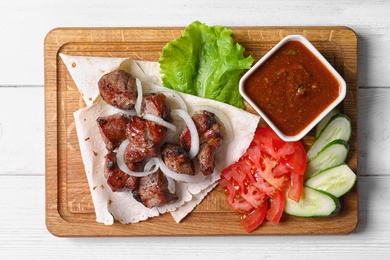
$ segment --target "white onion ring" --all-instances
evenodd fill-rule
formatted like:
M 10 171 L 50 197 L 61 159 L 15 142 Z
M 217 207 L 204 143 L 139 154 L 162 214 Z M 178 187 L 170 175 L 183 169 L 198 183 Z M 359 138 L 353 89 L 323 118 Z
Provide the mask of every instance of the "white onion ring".
M 158 169 L 159 162 L 157 158 L 155 157 L 151 157 L 153 158 L 150 158 L 147 162 L 144 167 L 144 171 L 152 171 L 150 170 L 154 167 L 157 167 Z
M 176 91 L 169 88 L 164 87 L 153 84 L 150 84 L 148 90 L 144 90 L 145 93 L 152 93 L 159 92 L 165 94 L 165 95 L 168 94 L 179 104 L 181 109 L 185 111 L 187 111 L 187 106 L 185 102 L 182 98 L 179 92 Z
M 147 120 L 152 121 L 161 125 L 165 127 L 166 127 L 174 132 L 176 132 L 177 129 L 175 125 L 170 123 L 155 115 L 151 114 L 146 114 L 141 117 Z
M 159 164 L 159 166 L 162 172 L 168 177 L 180 182 L 193 183 L 198 183 L 202 181 L 207 177 L 199 171 L 194 175 L 182 174 L 175 172 L 169 169 L 163 161 L 160 156 L 158 156 Z
M 140 112 L 142 103 L 143 95 L 143 90 L 141 81 L 137 78 L 136 79 L 137 93 L 137 97 L 136 102 L 134 108 L 137 115 L 139 115 L 141 111 Z
M 136 113 L 134 109 L 128 110 L 121 109 L 111 105 L 107 103 L 108 107 L 109 106 L 114 110 L 119 113 L 124 114 L 130 116 L 135 116 L 136 114 Z
M 144 167 L 144 171 L 150 171 L 152 168 L 153 167 L 159 168 L 160 162 L 158 158 L 157 157 L 153 157 L 146 163 Z M 173 179 L 169 177 L 164 174 L 167 179 L 167 186 L 168 190 L 172 193 L 175 193 L 176 188 L 175 183 L 175 182 Z
M 175 193 L 176 189 L 176 185 L 174 179 L 173 179 L 169 177 L 164 174 L 167 179 L 167 184 L 168 184 L 167 186 L 169 187 L 167 187 L 170 193 L 173 193 L 171 194 Z
M 116 156 L 117 162 L 118 167 L 124 172 L 129 175 L 137 177 L 141 177 L 146 176 L 155 172 L 156 172 L 159 167 L 155 167 L 151 170 L 140 172 L 135 172 L 129 169 L 126 164 L 124 160 L 124 152 L 126 148 L 129 143 L 129 141 L 130 140 L 126 139 L 120 145 L 117 150 Z M 157 163 L 154 165 L 159 165 L 159 163 L 158 161 L 154 162 Z
M 171 111 L 171 115 L 174 116 L 178 116 L 182 118 L 185 122 L 190 132 L 191 136 L 191 147 L 189 152 L 188 153 L 189 158 L 192 159 L 198 154 L 200 144 L 198 132 L 196 126 L 191 117 L 186 111 L 180 109 L 176 109 Z
M 168 95 L 169 96 L 173 98 L 172 99 L 176 101 L 179 105 L 181 110 L 187 111 L 187 107 L 184 101 L 181 97 L 179 93 L 176 92 L 176 93 L 170 91 L 166 91 L 160 91 L 160 93 L 162 93 L 169 99 Z
M 228 138 L 224 139 L 229 143 L 234 140 L 234 133 L 233 128 L 229 119 L 224 113 L 216 108 L 206 105 L 197 105 L 193 107 L 194 111 L 205 110 L 210 112 L 214 114 L 220 122 L 223 127 L 225 128 L 226 136 Z

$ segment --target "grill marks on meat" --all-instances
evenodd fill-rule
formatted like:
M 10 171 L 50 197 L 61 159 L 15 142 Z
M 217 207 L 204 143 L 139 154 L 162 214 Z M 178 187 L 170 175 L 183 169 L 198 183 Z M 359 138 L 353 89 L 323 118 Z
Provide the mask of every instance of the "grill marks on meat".
M 220 129 L 220 125 L 215 118 L 213 113 L 205 110 L 201 110 L 194 114 L 192 117 L 197 129 L 200 141 L 200 148 L 197 157 L 199 164 L 201 172 L 206 175 L 212 174 L 214 171 L 214 162 L 215 154 L 219 147 L 223 138 Z M 183 148 L 187 151 L 189 151 L 191 147 L 191 135 L 189 129 L 186 127 L 183 131 L 180 137 L 180 143 Z
M 200 144 L 207 142 L 208 140 L 222 138 L 220 131 L 220 126 L 216 119 L 215 120 L 214 114 L 206 110 L 202 110 L 197 112 L 192 116 L 192 120 L 193 120 L 197 129 L 200 141 Z M 187 126 L 183 131 L 180 137 L 180 145 L 187 151 L 189 151 L 191 147 L 191 135 Z
M 157 170 L 156 172 L 147 176 L 141 177 L 139 180 L 139 184 L 138 188 L 133 190 L 133 196 L 136 200 L 140 202 L 145 206 L 149 208 L 160 206 L 176 201 L 178 198 L 175 194 L 171 193 L 168 189 L 168 181 L 165 175 L 160 171 L 162 170 Z
M 211 139 L 201 145 L 200 148 L 199 152 L 197 156 L 199 163 L 199 165 L 200 171 L 205 175 L 213 174 L 215 166 L 214 161 L 215 155 L 220 145 L 222 139 Z
M 145 159 L 147 159 L 153 157 L 157 155 L 159 150 L 157 146 L 153 146 L 149 148 L 145 148 L 129 144 L 124 152 L 124 158 L 126 165 L 128 165 L 137 162 L 141 162 Z
M 107 150 L 112 151 L 118 147 L 126 138 L 126 126 L 129 120 L 127 116 L 120 114 L 115 114 L 113 115 L 99 117 L 97 120 L 104 143 L 105 142 Z
M 156 93 L 158 94 L 148 94 L 143 96 L 143 99 L 141 105 L 141 110 L 140 112 L 141 116 L 147 114 L 151 114 L 159 117 L 168 122 L 172 122 L 172 118 L 170 112 L 170 108 L 167 102 L 166 101 L 167 99 L 165 95 L 161 93 Z
M 98 82 L 98 86 L 100 94 L 105 101 L 109 104 L 120 109 L 129 110 L 133 108 L 136 102 L 137 96 L 137 90 L 136 81 L 134 77 L 130 74 L 125 71 L 121 70 L 115 70 L 102 76 Z
M 145 147 L 149 147 L 151 144 L 160 143 L 163 141 L 167 132 L 167 128 L 155 122 L 148 120 L 142 118 L 138 116 L 133 116 L 131 118 L 126 126 L 126 136 L 129 141 L 134 144 L 138 146 Z
M 120 169 L 117 164 L 116 154 L 110 151 L 105 157 L 104 175 L 107 180 L 107 184 L 111 187 L 112 191 L 116 192 L 119 191 L 132 190 L 138 187 L 138 178 L 134 176 L 130 176 L 121 170 Z M 129 168 L 133 171 L 142 171 L 142 164 L 132 164 Z
M 165 144 L 162 148 L 162 153 L 161 151 L 162 159 L 169 169 L 175 172 L 182 174 L 194 175 L 195 174 L 195 170 L 194 163 L 188 156 L 187 152 L 179 145 L 169 144 Z
M 167 128 L 152 121 L 147 120 L 137 116 L 133 116 L 130 120 L 126 127 L 126 134 L 129 144 L 125 151 L 125 162 L 139 162 L 143 160 L 157 155 L 167 132 Z

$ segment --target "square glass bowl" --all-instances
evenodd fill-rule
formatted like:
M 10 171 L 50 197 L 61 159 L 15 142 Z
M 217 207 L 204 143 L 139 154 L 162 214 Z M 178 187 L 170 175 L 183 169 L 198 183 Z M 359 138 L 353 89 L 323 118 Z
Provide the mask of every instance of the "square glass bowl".
M 239 90 L 244 99 L 251 105 L 274 131 L 285 141 L 296 141 L 301 139 L 312 129 L 333 109 L 346 97 L 346 83 L 340 75 L 308 40 L 303 35 L 290 35 L 284 38 L 256 63 L 241 79 L 239 85 Z

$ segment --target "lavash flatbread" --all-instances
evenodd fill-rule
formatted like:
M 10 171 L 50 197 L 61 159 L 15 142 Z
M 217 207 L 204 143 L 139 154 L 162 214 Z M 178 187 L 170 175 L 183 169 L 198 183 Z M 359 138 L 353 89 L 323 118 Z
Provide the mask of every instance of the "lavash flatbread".
M 97 83 L 101 76 L 119 67 L 127 71 L 142 81 L 145 92 L 150 87 L 149 83 L 161 85 L 160 65 L 156 62 L 136 61 L 129 59 L 117 58 L 60 55 L 85 101 L 86 107 L 80 109 L 74 113 L 74 117 L 84 166 L 88 181 L 96 214 L 96 221 L 108 225 L 113 224 L 115 219 L 124 224 L 135 223 L 170 211 L 175 221 L 179 222 L 199 204 L 203 199 L 217 184 L 220 172 L 226 167 L 237 161 L 246 150 L 252 139 L 260 117 L 227 104 L 182 93 L 179 94 L 185 102 L 190 113 L 195 106 L 211 106 L 220 110 L 229 118 L 233 129 L 233 139 L 228 142 L 224 141 L 218 151 L 215 163 L 215 172 L 200 183 L 176 183 L 176 190 L 179 200 L 174 203 L 164 206 L 150 209 L 145 207 L 134 199 L 130 192 L 112 192 L 103 175 L 104 157 L 107 152 L 105 145 L 102 140 L 96 119 L 97 117 L 117 113 L 100 98 Z

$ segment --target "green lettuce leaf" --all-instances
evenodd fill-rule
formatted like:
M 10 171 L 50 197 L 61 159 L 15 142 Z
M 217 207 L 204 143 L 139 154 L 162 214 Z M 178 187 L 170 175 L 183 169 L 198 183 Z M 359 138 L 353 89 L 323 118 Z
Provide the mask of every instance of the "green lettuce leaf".
M 253 62 L 253 58 L 249 56 L 245 58 L 244 53 L 245 49 L 237 43 L 235 44 L 232 37 L 233 31 L 223 26 L 208 26 L 196 20 L 188 26 L 184 31 L 182 36 L 170 42 L 163 48 L 163 52 L 159 60 L 162 76 L 164 86 L 178 91 L 227 103 L 240 108 L 245 108 L 242 96 L 240 94 L 238 88 L 239 79 L 244 69 L 249 69 Z

